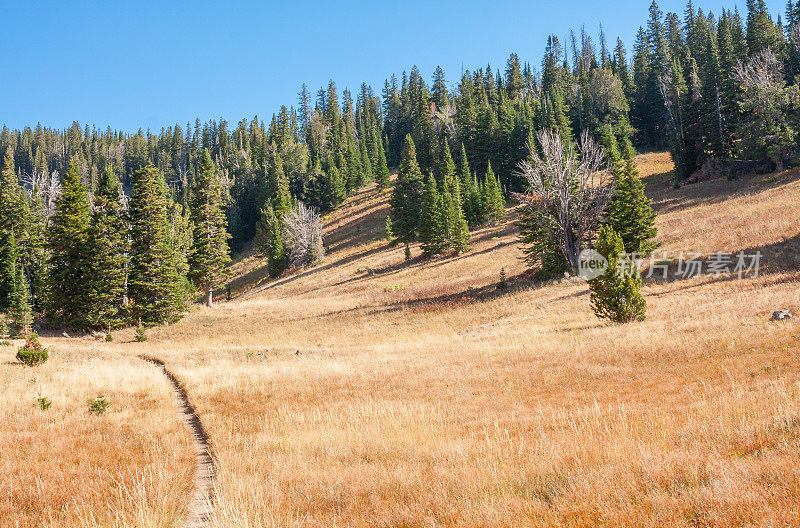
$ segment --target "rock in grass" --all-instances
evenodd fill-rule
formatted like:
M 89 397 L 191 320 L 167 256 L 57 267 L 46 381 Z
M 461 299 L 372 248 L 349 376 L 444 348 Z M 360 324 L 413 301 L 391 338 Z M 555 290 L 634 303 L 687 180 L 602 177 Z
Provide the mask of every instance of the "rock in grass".
M 774 312 L 771 318 L 772 321 L 781 321 L 791 319 L 793 316 L 793 314 L 787 310 L 782 310 Z

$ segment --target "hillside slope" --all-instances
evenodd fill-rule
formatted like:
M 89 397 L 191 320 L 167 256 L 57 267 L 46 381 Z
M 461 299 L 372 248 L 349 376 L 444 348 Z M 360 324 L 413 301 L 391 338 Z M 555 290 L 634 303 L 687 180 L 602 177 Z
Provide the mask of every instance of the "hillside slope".
M 215 484 L 216 508 L 212 524 L 219 527 L 272 526 L 751 526 L 800 524 L 800 366 L 797 361 L 798 322 L 769 323 L 772 310 L 798 310 L 800 227 L 797 220 L 800 172 L 748 177 L 735 182 L 713 181 L 673 190 L 668 155 L 651 153 L 636 160 L 658 211 L 661 249 L 673 256 L 683 252 L 763 252 L 761 275 L 740 280 L 723 276 L 646 282 L 647 321 L 623 326 L 605 324 L 591 313 L 586 283 L 537 284 L 529 280 L 520 257 L 512 209 L 507 224 L 474 231 L 469 253 L 455 257 L 405 262 L 401 247 L 389 247 L 382 236 L 388 193 L 364 189 L 326 220 L 327 259 L 321 266 L 265 281 L 262 262 L 251 256 L 240 261 L 231 288 L 235 298 L 212 309 L 196 309 L 175 326 L 152 329 L 147 343 L 131 343 L 124 334 L 112 345 L 85 340 L 50 340 L 57 357 L 80 357 L 99 349 L 127 357 L 143 353 L 161 357 L 183 381 L 209 432 L 220 472 Z M 494 287 L 504 267 L 512 287 L 501 293 Z

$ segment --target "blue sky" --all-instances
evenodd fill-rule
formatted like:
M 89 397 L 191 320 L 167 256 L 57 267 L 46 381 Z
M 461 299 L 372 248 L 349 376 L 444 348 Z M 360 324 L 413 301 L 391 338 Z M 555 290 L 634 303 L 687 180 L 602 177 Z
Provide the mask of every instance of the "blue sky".
M 2 56 L 0 82 L 0 123 L 16 128 L 37 123 L 62 128 L 74 121 L 130 131 L 140 128 L 156 130 L 169 124 L 223 117 L 234 124 L 244 117 L 269 117 L 282 104 L 295 104 L 300 84 L 306 82 L 313 94 L 331 78 L 355 92 L 363 80 L 379 91 L 385 78 L 417 64 L 427 80 L 437 64 L 443 66 L 450 84 L 458 79 L 461 68 L 472 69 L 488 64 L 502 68 L 509 53 L 516 50 L 521 59 L 539 65 L 547 34 L 566 35 L 570 27 L 584 26 L 595 35 L 601 22 L 611 43 L 620 35 L 629 51 L 637 28 L 646 22 L 649 0 L 563 0 L 559 2 L 463 1 L 366 3 L 352 1 L 334 2 L 149 2 L 14 2 L 3 0 L 0 6 Z M 722 6 L 733 7 L 734 2 L 694 0 L 698 7 L 718 13 Z M 684 1 L 660 1 L 661 10 L 683 12 Z M 773 15 L 783 14 L 785 0 L 767 1 Z

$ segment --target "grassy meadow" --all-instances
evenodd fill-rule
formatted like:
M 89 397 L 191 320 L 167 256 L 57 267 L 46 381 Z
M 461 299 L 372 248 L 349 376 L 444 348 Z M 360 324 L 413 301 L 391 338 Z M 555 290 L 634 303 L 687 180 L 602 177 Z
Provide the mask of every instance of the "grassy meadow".
M 171 400 L 170 386 L 158 369 L 137 357 L 143 354 L 159 357 L 182 381 L 209 434 L 217 463 L 213 527 L 388 527 L 800 526 L 800 370 L 797 321 L 769 322 L 774 310 L 800 311 L 800 226 L 797 221 L 800 171 L 713 181 L 672 189 L 670 156 L 659 152 L 636 158 L 648 193 L 657 208 L 660 250 L 674 256 L 683 251 L 763 252 L 759 278 L 704 277 L 682 280 L 646 280 L 647 321 L 621 326 L 599 321 L 591 311 L 585 282 L 536 283 L 520 259 L 515 208 L 508 209 L 508 223 L 473 231 L 470 251 L 460 256 L 433 259 L 404 261 L 402 246 L 390 247 L 382 235 L 390 191 L 362 190 L 326 219 L 327 259 L 319 266 L 267 281 L 264 260 L 245 254 L 234 264 L 233 299 L 210 309 L 196 307 L 178 324 L 150 329 L 146 343 L 134 342 L 132 329 L 115 333 L 111 343 L 84 338 L 48 337 L 51 359 L 41 367 L 25 368 L 15 361 L 16 346 L 0 347 L 0 527 L 177 527 L 191 493 L 192 445 Z M 102 417 L 89 414 L 86 401 L 102 392 L 112 404 Z M 509 289 L 496 290 L 502 267 L 508 273 Z M 54 402 L 47 412 L 36 407 L 40 394 Z

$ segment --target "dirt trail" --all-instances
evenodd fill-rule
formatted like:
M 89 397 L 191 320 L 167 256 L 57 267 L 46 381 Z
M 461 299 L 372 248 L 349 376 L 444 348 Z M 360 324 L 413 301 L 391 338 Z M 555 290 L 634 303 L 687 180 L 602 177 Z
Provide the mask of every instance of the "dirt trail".
M 197 467 L 194 476 L 194 494 L 187 507 L 187 513 L 181 525 L 184 528 L 204 528 L 208 526 L 213 509 L 213 482 L 215 471 L 215 467 L 208 436 L 194 408 L 189 401 L 185 387 L 165 365 L 160 359 L 149 356 L 140 356 L 140 358 L 158 366 L 173 386 L 173 392 L 175 403 L 179 410 L 182 420 L 192 433 Z

